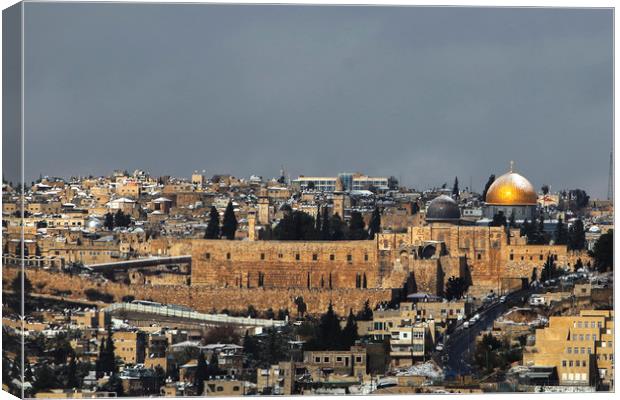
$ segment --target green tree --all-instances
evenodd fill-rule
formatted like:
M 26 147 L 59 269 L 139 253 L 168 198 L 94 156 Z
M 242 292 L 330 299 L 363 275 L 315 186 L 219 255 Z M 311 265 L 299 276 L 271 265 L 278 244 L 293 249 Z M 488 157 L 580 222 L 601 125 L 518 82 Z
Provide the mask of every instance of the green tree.
M 294 302 L 297 308 L 297 312 L 298 316 L 303 317 L 307 310 L 307 306 L 305 302 L 304 301 L 303 297 L 299 296 L 295 298 Z
M 532 271 L 531 277 L 530 279 L 530 283 L 532 283 L 538 280 L 538 274 L 537 269 L 535 266 Z
M 569 250 L 584 250 L 586 241 L 585 238 L 585 232 L 583 222 L 581 219 L 578 219 L 572 223 L 568 231 L 568 235 L 567 246 Z
M 347 320 L 347 322 L 343 330 L 342 329 L 340 348 L 342 350 L 347 350 L 351 348 L 359 338 L 358 333 L 358 328 L 356 320 L 354 315 L 351 308 Z
M 446 288 L 445 295 L 448 300 L 456 300 L 462 298 L 467 289 L 467 284 L 463 278 L 459 277 L 451 276 L 446 283 Z
M 109 212 L 105 214 L 104 219 L 104 227 L 108 230 L 112 230 L 114 227 L 114 215 L 111 213 Z
M 220 227 L 219 214 L 214 206 L 211 206 L 209 214 L 209 220 L 207 224 L 207 229 L 206 227 L 204 238 L 207 239 L 218 239 L 220 236 Z
M 381 214 L 378 208 L 379 207 L 375 207 L 374 211 L 373 211 L 369 225 L 368 239 L 373 240 L 375 237 L 375 235 L 379 234 L 381 230 Z
M 194 385 L 196 392 L 197 396 L 202 396 L 204 393 L 204 381 L 208 379 L 209 374 L 209 370 L 203 353 L 201 351 L 198 356 L 195 375 L 194 376 Z
M 358 312 L 357 319 L 357 320 L 364 321 L 369 321 L 373 319 L 373 312 L 370 306 L 369 300 L 367 299 L 364 304 L 364 306 L 362 310 Z
M 491 221 L 490 226 L 499 227 L 505 227 L 507 223 L 507 221 L 503 211 L 500 211 L 494 215 L 493 218 L 492 223 Z
M 234 211 L 232 201 L 229 201 L 226 209 L 224 214 L 222 228 L 222 236 L 229 240 L 234 240 L 238 224 Z
M 545 184 L 541 187 L 542 194 L 547 195 L 549 192 L 549 186 Z
M 594 267 L 600 272 L 605 272 L 613 269 L 613 230 L 610 230 L 606 233 L 601 235 L 595 244 L 593 250 L 591 254 L 594 260 Z
M 493 174 L 491 175 L 490 175 L 487 181 L 483 190 L 482 196 L 482 200 L 485 201 L 486 201 L 486 196 L 489 188 L 495 180 L 495 175 Z
M 583 262 L 582 262 L 581 258 L 578 258 L 574 266 L 574 271 L 576 272 L 583 268 L 584 268 Z
M 339 339 L 341 332 L 340 324 L 338 315 L 334 312 L 332 303 L 330 301 L 327 312 L 320 317 L 316 340 L 314 347 L 318 350 L 335 350 L 339 349 Z
M 367 239 L 367 234 L 363 218 L 361 213 L 357 211 L 353 211 L 350 218 L 348 232 L 348 240 L 362 240 Z
M 554 236 L 556 245 L 566 245 L 568 242 L 568 231 L 565 224 L 563 222 L 562 218 L 560 217 L 556 225 L 555 234 Z
M 541 279 L 542 281 L 546 281 L 554 278 L 557 274 L 557 269 L 556 267 L 554 258 L 549 254 L 547 257 L 545 264 L 543 266 L 541 273 Z
M 329 212 L 327 207 L 323 207 L 322 213 L 321 232 L 320 237 L 321 235 L 321 240 L 329 240 L 331 239 L 330 230 L 330 225 Z
M 455 178 L 452 190 L 452 196 L 454 199 L 458 199 L 460 196 L 459 186 L 458 177 L 455 177 Z
M 345 224 L 336 212 L 330 219 L 330 239 L 336 241 L 345 239 Z
M 316 231 L 314 218 L 310 215 L 302 211 L 294 211 L 285 213 L 284 217 L 280 220 L 274 229 L 274 236 L 276 240 L 288 240 L 303 241 L 316 240 L 320 234 Z
M 515 211 L 511 212 L 510 217 L 508 222 L 508 226 L 511 228 L 515 228 L 517 227 L 515 213 L 513 212 Z

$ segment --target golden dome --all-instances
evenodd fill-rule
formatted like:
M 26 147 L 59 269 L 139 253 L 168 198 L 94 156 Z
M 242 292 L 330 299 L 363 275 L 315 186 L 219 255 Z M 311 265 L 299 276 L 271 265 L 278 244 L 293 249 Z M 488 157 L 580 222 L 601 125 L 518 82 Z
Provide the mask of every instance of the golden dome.
M 537 205 L 538 196 L 532 184 L 526 178 L 519 174 L 512 171 L 512 166 L 511 171 L 499 177 L 492 183 L 487 192 L 485 200 L 487 204 L 494 205 Z

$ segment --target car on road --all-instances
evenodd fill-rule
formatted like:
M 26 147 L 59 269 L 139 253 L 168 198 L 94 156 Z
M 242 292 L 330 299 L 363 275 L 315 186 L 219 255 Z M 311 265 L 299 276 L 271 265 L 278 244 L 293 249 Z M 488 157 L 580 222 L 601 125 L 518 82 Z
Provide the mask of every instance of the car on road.
M 463 324 L 463 328 L 465 329 L 469 328 L 470 324 L 470 321 L 465 321 Z
M 500 303 L 505 303 L 507 299 L 507 297 L 508 296 L 504 295 L 500 297 Z
M 437 350 L 435 351 L 443 351 L 444 348 L 442 344 L 438 344 L 435 349 Z

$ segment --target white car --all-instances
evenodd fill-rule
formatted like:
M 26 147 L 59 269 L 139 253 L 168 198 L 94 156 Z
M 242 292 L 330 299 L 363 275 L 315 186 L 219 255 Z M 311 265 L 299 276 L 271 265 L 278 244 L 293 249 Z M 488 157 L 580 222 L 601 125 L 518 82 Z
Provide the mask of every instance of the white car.
M 507 300 L 507 297 L 504 295 L 500 297 L 500 302 L 503 303 Z
M 467 329 L 468 327 L 469 329 L 470 323 L 469 321 L 465 321 L 463 324 L 463 328 Z

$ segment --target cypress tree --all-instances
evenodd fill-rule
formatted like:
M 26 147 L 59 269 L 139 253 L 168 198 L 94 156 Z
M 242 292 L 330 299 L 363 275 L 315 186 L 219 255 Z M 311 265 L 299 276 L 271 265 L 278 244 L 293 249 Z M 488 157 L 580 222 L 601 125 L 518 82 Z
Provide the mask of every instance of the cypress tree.
M 486 201 L 486 196 L 489 188 L 495 180 L 495 175 L 493 174 L 491 175 L 490 175 L 486 184 L 485 185 L 482 195 L 482 201 Z
M 331 240 L 337 241 L 345 239 L 344 224 L 337 212 L 331 217 L 330 222 L 330 232 Z
M 222 236 L 229 240 L 234 240 L 238 224 L 234 211 L 232 201 L 229 201 L 226 209 L 224 214 L 222 228 Z
M 452 196 L 454 199 L 458 199 L 460 196 L 458 177 L 455 177 L 455 178 L 452 190 Z
M 358 329 L 356 320 L 353 313 L 351 308 L 347 320 L 347 322 L 343 330 L 342 329 L 340 348 L 342 350 L 347 350 L 351 348 L 359 338 L 358 333 Z
M 362 240 L 366 239 L 367 234 L 365 229 L 365 225 L 361 213 L 357 211 L 353 211 L 349 222 L 348 237 L 349 240 Z
M 556 225 L 555 236 L 555 244 L 558 245 L 566 245 L 568 242 L 568 232 L 564 223 L 563 222 L 562 218 L 560 217 Z
M 209 214 L 209 219 L 205 233 L 204 238 L 207 239 L 218 239 L 220 236 L 220 229 L 219 214 L 214 206 L 211 207 Z
M 373 211 L 369 225 L 368 240 L 373 240 L 374 239 L 376 234 L 380 233 L 381 229 L 381 215 L 379 210 L 376 206 L 374 210 L 375 211 Z
M 325 207 L 324 206 L 322 215 L 321 232 L 321 240 L 330 240 L 331 237 L 330 232 L 330 226 L 329 213 L 327 207 Z
M 196 395 L 202 396 L 204 391 L 204 381 L 207 380 L 209 374 L 209 370 L 203 353 L 201 351 L 198 356 L 196 370 L 194 378 L 194 386 L 196 390 Z
M 569 250 L 583 250 L 585 247 L 585 232 L 583 223 L 581 219 L 577 219 L 571 226 L 568 231 L 568 240 L 567 242 Z

